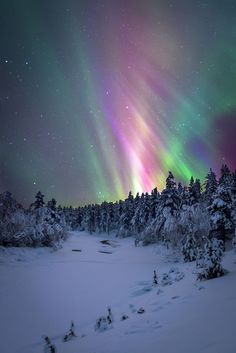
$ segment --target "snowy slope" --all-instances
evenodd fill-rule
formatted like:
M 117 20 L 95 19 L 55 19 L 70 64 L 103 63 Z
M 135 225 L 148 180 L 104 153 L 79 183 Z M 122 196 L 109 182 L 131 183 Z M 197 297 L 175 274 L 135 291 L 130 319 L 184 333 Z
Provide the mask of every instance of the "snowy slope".
M 165 353 L 223 353 L 235 353 L 236 337 L 234 328 L 236 320 L 236 255 L 229 250 L 224 259 L 224 266 L 229 272 L 225 277 L 203 282 L 196 282 L 195 264 L 171 263 L 175 258 L 160 246 L 134 247 L 132 239 L 112 239 L 111 245 L 102 244 L 100 240 L 108 238 L 73 232 L 61 251 L 52 252 L 48 249 L 0 249 L 0 352 L 5 353 L 39 353 L 44 351 L 43 335 L 48 335 L 57 348 L 57 353 L 144 353 L 160 352 Z M 98 317 L 107 313 L 107 306 L 111 306 L 115 321 L 106 332 L 94 331 L 94 323 Z M 152 287 L 153 269 L 157 271 L 159 282 L 163 273 L 171 270 L 172 285 Z M 63 335 L 69 330 L 70 320 L 74 320 L 76 333 L 78 337 L 66 343 L 62 342 Z M 119 321 L 123 313 L 130 317 L 125 321 Z M 146 313 L 138 314 L 136 310 L 142 306 Z

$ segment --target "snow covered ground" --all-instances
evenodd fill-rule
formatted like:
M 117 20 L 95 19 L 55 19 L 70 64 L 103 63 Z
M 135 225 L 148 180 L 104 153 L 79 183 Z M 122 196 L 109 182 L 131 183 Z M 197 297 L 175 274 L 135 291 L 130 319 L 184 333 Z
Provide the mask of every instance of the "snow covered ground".
M 52 252 L 48 249 L 0 249 L 0 353 L 39 353 L 44 351 L 43 335 L 48 335 L 57 348 L 57 353 L 179 353 L 236 353 L 235 323 L 236 319 L 236 255 L 231 251 L 227 252 L 224 261 L 224 266 L 229 272 L 226 276 L 205 282 L 196 282 L 195 264 L 184 264 L 160 246 L 135 247 L 132 239 L 111 239 L 110 245 L 100 243 L 108 237 L 96 236 L 73 232 L 61 251 Z M 113 324 L 104 332 L 94 331 L 95 320 L 102 315 L 106 315 L 109 305 L 115 318 Z M 153 269 L 157 271 L 158 281 L 161 282 L 162 274 L 168 271 L 171 284 L 167 285 L 160 284 L 156 287 L 152 286 Z M 72 319 L 75 324 L 75 330 L 78 337 L 66 343 L 62 341 L 63 336 L 68 330 Z M 124 321 L 119 320 L 124 313 L 129 318 Z M 145 311 L 142 315 L 137 312 L 141 306 Z

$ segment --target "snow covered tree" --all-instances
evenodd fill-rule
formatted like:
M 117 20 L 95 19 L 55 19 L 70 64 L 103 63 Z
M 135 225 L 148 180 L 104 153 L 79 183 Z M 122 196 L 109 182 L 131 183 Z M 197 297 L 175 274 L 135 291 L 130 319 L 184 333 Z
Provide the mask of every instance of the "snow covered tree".
M 158 210 L 160 196 L 156 187 L 151 191 L 150 200 L 150 217 L 153 221 L 156 218 L 157 214 L 157 208 Z
M 223 164 L 221 168 L 221 175 L 219 181 L 219 185 L 226 187 L 230 187 L 232 182 L 232 176 L 230 170 L 226 164 Z
M 189 196 L 190 202 L 191 205 L 193 201 L 193 190 L 194 180 L 193 176 L 191 176 L 188 189 Z
M 197 252 L 196 240 L 192 234 L 189 234 L 182 248 L 182 252 L 183 256 L 185 262 L 189 262 L 194 261 L 196 260 Z
M 176 187 L 176 183 L 174 179 L 174 177 L 171 171 L 169 171 L 169 174 L 166 180 L 166 189 L 169 190 L 174 190 Z
M 194 200 L 195 202 L 199 202 L 200 201 L 201 193 L 202 188 L 201 185 L 200 179 L 196 179 L 193 186 L 193 190 Z
M 204 182 L 205 188 L 205 190 L 203 194 L 204 198 L 208 204 L 210 203 L 212 195 L 214 194 L 217 188 L 218 184 L 215 173 L 214 173 L 211 168 L 205 179 L 205 184 Z
M 206 242 L 204 246 L 204 250 L 202 256 L 202 267 L 200 271 L 199 273 L 198 271 L 198 279 L 202 280 L 203 279 L 210 279 L 218 277 L 223 275 L 224 271 L 221 263 L 224 253 L 224 246 L 223 241 L 215 238 L 212 239 L 206 239 Z
M 24 232 L 28 219 L 25 212 L 24 208 L 13 198 L 11 192 L 5 192 L 0 195 L 0 245 L 5 246 L 19 246 L 23 244 L 23 238 L 22 236 Z
M 208 209 L 210 214 L 211 234 L 216 237 L 220 239 L 225 243 L 227 232 L 231 230 L 232 226 L 231 211 L 231 202 L 232 204 L 231 196 L 228 189 L 223 185 L 219 185 L 216 190 L 212 197 L 212 201 Z
M 180 201 L 178 193 L 176 187 L 176 183 L 174 179 L 174 177 L 171 171 L 169 171 L 169 174 L 166 180 L 166 188 L 162 191 L 161 196 L 161 204 L 160 206 L 164 208 L 168 207 L 172 215 L 176 210 L 177 210 L 180 203 Z
M 202 236 L 208 236 L 210 230 L 209 213 L 205 206 L 200 202 L 193 205 L 183 205 L 179 213 L 178 221 L 178 225 L 179 241 L 183 243 L 189 235 L 194 237 L 194 238 L 199 246 L 202 242 Z
M 56 202 L 55 198 L 52 198 L 52 199 L 48 201 L 47 206 L 48 208 L 54 211 L 56 211 L 56 206 L 57 202 Z
M 0 195 L 0 220 L 2 220 L 2 221 L 6 218 L 12 213 L 18 210 L 23 210 L 23 206 L 15 200 L 10 192 L 7 191 L 1 194 Z
M 40 191 L 36 194 L 34 203 L 31 204 L 31 208 L 36 209 L 38 209 L 44 207 L 45 203 L 44 200 L 44 196 Z
M 124 201 L 123 210 L 123 212 L 121 216 L 120 221 L 119 227 L 117 235 L 125 237 L 132 235 L 133 224 L 132 220 L 135 212 L 134 199 L 132 192 L 129 192 L 128 198 Z
M 192 205 L 198 202 L 199 202 L 201 194 L 201 184 L 199 179 L 196 179 L 195 182 L 193 177 L 191 177 L 190 181 L 187 196 L 189 206 L 190 205 Z

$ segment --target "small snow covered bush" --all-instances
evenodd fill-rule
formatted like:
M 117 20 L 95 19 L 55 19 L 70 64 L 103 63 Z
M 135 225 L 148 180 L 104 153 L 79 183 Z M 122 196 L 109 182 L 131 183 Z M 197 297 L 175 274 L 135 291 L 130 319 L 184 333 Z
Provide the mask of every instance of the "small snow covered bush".
M 46 337 L 44 337 L 45 344 L 44 349 L 44 353 L 56 353 L 56 348 L 54 344 L 52 344 L 50 339 L 47 335 Z
M 210 279 L 218 277 L 223 275 L 224 271 L 221 263 L 224 253 L 224 246 L 223 241 L 215 238 L 211 240 L 207 239 L 207 240 L 204 247 L 204 251 L 202 257 L 202 268 L 200 272 L 198 274 L 198 279 L 202 280 L 205 279 Z
M 180 271 L 177 267 L 171 267 L 169 271 L 169 274 L 173 283 L 173 281 L 177 282 L 183 279 L 184 277 L 184 273 Z
M 106 330 L 110 327 L 110 323 L 108 322 L 107 317 L 103 316 L 99 317 L 96 321 L 95 326 L 95 331 L 102 332 Z
M 121 316 L 121 321 L 124 321 L 128 319 L 130 317 L 128 315 L 124 314 Z
M 76 337 L 76 336 L 74 328 L 74 323 L 72 320 L 71 323 L 69 331 L 64 335 L 63 340 L 65 342 L 66 342 L 72 339 L 72 338 Z
M 162 287 L 163 286 L 171 285 L 172 283 L 172 279 L 169 273 L 163 273 L 161 283 Z
M 106 316 L 102 316 L 97 319 L 95 325 L 95 331 L 102 332 L 110 328 L 112 323 L 114 320 L 112 312 L 110 307 L 108 307 L 108 315 Z

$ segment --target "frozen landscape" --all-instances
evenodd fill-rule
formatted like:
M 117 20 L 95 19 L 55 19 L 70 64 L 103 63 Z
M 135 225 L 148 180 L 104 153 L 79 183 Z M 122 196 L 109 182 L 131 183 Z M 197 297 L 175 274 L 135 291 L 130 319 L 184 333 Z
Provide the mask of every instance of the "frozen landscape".
M 231 250 L 226 251 L 222 266 L 229 272 L 225 276 L 207 281 L 196 281 L 196 262 L 186 263 L 173 250 L 168 250 L 161 245 L 134 246 L 134 238 L 113 238 L 106 235 L 90 235 L 84 232 L 71 232 L 62 249 L 57 251 L 47 248 L 1 248 L 0 276 L 1 280 L 0 298 L 1 308 L 0 333 L 1 353 L 40 353 L 45 351 L 44 336 L 49 336 L 58 353 L 144 353 L 160 352 L 165 353 L 235 353 L 236 289 L 236 254 Z M 103 315 L 107 315 L 109 306 L 114 320 L 104 331 L 95 329 L 96 320 Z M 74 323 L 76 337 L 67 342 L 63 342 L 63 338 L 70 328 L 71 319 Z M 153 286 L 153 273 L 156 269 L 158 284 Z M 162 281 L 164 272 L 170 274 Z M 126 314 L 126 320 L 120 320 Z
M 236 45 L 236 0 L 157 0 L 126 0 L 122 1 L 96 0 L 0 1 L 0 75 L 1 79 L 0 102 L 0 353 L 236 353 Z

